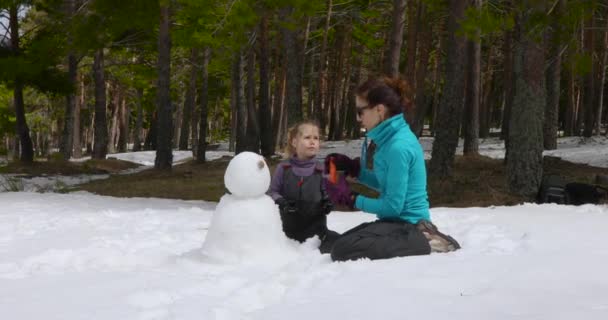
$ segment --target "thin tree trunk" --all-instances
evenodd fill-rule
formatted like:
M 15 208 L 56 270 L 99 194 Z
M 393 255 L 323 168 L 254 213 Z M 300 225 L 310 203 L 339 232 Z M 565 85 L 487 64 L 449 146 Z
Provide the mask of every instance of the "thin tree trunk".
M 23 95 L 23 85 L 19 77 L 15 77 L 14 82 L 14 88 L 13 92 L 14 98 L 14 103 L 16 118 L 16 131 L 19 141 L 20 149 L 18 153 L 14 153 L 19 156 L 20 162 L 28 164 L 33 163 L 34 154 L 32 141 L 27 124 L 25 114 L 25 109 Z M 11 49 L 15 55 L 20 55 L 20 50 L 19 17 L 18 18 L 19 5 L 14 1 L 9 8 L 9 19 L 11 38 Z
M 190 76 L 184 104 L 183 114 L 180 133 L 179 150 L 188 150 L 192 115 L 195 103 L 196 89 L 197 69 L 195 65 L 195 62 L 198 54 L 196 49 L 191 49 L 190 64 Z
M 210 58 L 210 48 L 205 48 L 202 55 L 201 76 L 201 87 L 199 91 L 200 116 L 198 138 L 198 144 L 196 158 L 197 162 L 206 162 L 206 155 L 205 157 L 207 142 L 208 105 L 208 65 Z
M 598 102 L 596 120 L 596 131 L 597 135 L 601 135 L 601 130 L 603 107 L 604 96 L 606 79 L 606 73 L 608 61 L 608 15 L 605 16 L 606 22 L 604 33 L 603 46 L 601 52 L 602 52 L 602 56 L 600 68 L 600 81 L 598 93 Z M 608 129 L 606 132 L 608 133 Z
M 479 115 L 480 93 L 481 67 L 481 43 L 480 30 L 476 31 L 477 39 L 468 41 L 468 67 L 466 72 L 467 84 L 465 97 L 465 115 L 466 119 L 464 125 L 464 142 L 463 151 L 464 155 L 477 155 L 479 150 Z M 475 0 L 474 4 L 477 11 L 481 11 L 481 0 Z
M 428 63 L 433 42 L 432 31 L 432 27 L 428 21 L 428 16 L 426 12 L 426 6 L 424 3 L 420 3 L 419 10 L 420 18 L 420 30 L 417 34 L 419 38 L 416 42 L 420 44 L 419 53 L 419 61 L 418 68 L 415 73 L 416 77 L 415 86 L 415 108 L 406 115 L 406 119 L 411 125 L 413 131 L 418 137 L 421 136 L 427 111 L 428 111 L 428 97 L 431 93 L 428 86 L 426 84 L 426 79 L 428 72 L 429 63 Z
M 280 124 L 282 117 L 283 94 L 284 90 L 283 90 L 285 82 L 285 73 L 282 67 L 282 62 L 279 54 L 277 49 L 277 53 L 275 53 L 274 80 L 274 92 L 272 102 L 272 118 L 273 146 L 279 145 L 281 142 L 281 135 Z M 277 47 L 281 47 L 278 44 Z
M 65 114 L 64 125 L 62 136 L 62 142 L 60 146 L 60 151 L 62 154 L 64 159 L 69 160 L 73 153 L 74 118 L 74 114 L 76 106 L 76 100 L 75 96 L 77 79 L 77 60 L 75 54 L 72 50 L 73 37 L 70 31 L 68 33 L 68 46 L 70 50 L 67 57 L 68 71 L 68 81 L 73 91 L 66 96 Z M 75 4 L 75 0 L 66 0 L 65 3 L 67 11 L 67 15 L 71 21 L 76 9 Z
M 594 121 L 594 109 L 595 105 L 594 101 L 595 91 L 595 59 L 592 58 L 591 68 L 587 74 L 584 77 L 583 83 L 584 87 L 583 99 L 584 121 L 583 137 L 591 137 L 593 133 Z M 588 24 L 584 28 L 584 51 L 590 54 L 593 54 L 594 42 L 594 18 L 590 17 Z M 579 111 L 579 117 L 581 116 Z
M 418 10 L 417 1 L 413 0 L 409 0 L 407 4 L 407 22 L 408 26 L 406 48 L 406 68 L 404 74 L 406 79 L 409 83 L 413 85 L 416 78 L 416 57 L 417 45 L 418 31 L 417 27 L 418 23 Z
M 255 55 L 254 48 L 252 47 L 248 49 L 247 58 L 247 73 L 246 96 L 247 118 L 247 132 L 246 132 L 248 140 L 247 150 L 258 153 L 260 148 L 260 140 L 258 119 L 255 104 L 255 91 L 256 87 L 255 78 Z
M 384 73 L 391 77 L 397 77 L 399 74 L 399 68 L 401 49 L 403 41 L 403 37 L 405 18 L 406 0 L 393 0 L 393 7 L 391 27 L 389 38 L 389 48 L 384 65 L 385 67 Z
M 326 77 L 327 79 L 326 68 L 327 65 L 326 58 L 327 45 L 333 6 L 333 0 L 327 0 L 327 11 L 323 33 L 322 41 L 319 56 L 319 62 L 318 77 L 316 99 L 313 110 L 313 114 L 319 115 L 320 130 L 322 135 L 326 132 L 326 116 L 325 118 L 326 103 L 324 99 L 326 95 L 327 85 Z
M 73 157 L 78 159 L 82 157 L 81 134 L 81 119 L 80 113 L 81 115 L 81 109 L 84 105 L 85 101 L 85 88 L 83 76 L 81 76 L 79 83 L 79 100 L 75 103 L 74 114 L 74 122 L 73 127 L 74 125 L 73 138 Z
M 503 74 L 504 82 L 504 105 L 501 129 L 501 137 L 505 142 L 505 146 L 508 145 L 509 129 L 509 124 L 511 117 L 511 111 L 513 106 L 514 88 L 513 61 L 514 61 L 513 52 L 513 34 L 511 30 L 505 31 L 503 47 L 504 63 L 504 76 Z
M 495 111 L 496 112 L 500 113 L 500 103 L 496 103 L 497 99 L 489 99 L 492 97 L 500 97 L 500 95 L 491 95 L 493 90 L 494 72 L 492 67 L 494 62 L 494 46 L 490 46 L 488 49 L 487 62 L 486 61 L 485 79 L 482 74 L 481 89 L 480 94 L 481 98 L 479 116 L 480 120 L 479 127 L 479 134 L 480 138 L 488 138 L 490 130 L 490 124 L 499 122 L 492 121 L 492 118 L 496 119 L 500 119 L 500 115 L 493 117 Z
M 136 126 L 134 132 L 134 140 L 133 151 L 141 151 L 141 134 L 143 126 L 143 88 L 136 88 L 136 113 L 137 111 L 136 120 Z
M 116 83 L 114 86 L 112 103 L 110 104 L 111 114 L 111 120 L 109 136 L 108 149 L 108 153 L 116 153 L 116 148 L 118 137 L 119 132 L 118 128 L 120 109 L 120 103 L 122 94 L 121 90 Z
M 564 136 L 573 136 L 574 132 L 575 122 L 576 105 L 575 101 L 574 78 L 572 71 L 571 73 L 572 66 L 564 69 L 567 87 L 566 92 L 567 99 L 566 100 L 566 107 L 564 119 Z
M 459 23 L 463 18 L 466 5 L 466 1 L 462 0 L 452 0 L 450 4 L 448 23 L 449 34 L 447 51 L 448 53 L 446 67 L 446 82 L 443 95 L 439 109 L 437 119 L 437 126 L 435 129 L 435 139 L 432 150 L 432 156 L 430 164 L 430 173 L 438 178 L 446 177 L 451 175 L 456 149 L 458 144 L 460 123 L 462 116 L 462 112 L 464 100 L 464 83 L 461 78 L 464 73 L 464 65 L 466 60 L 465 39 L 457 34 L 459 27 Z
M 440 79 L 444 71 L 445 66 L 444 59 L 435 59 L 434 69 L 433 74 L 433 82 L 434 84 L 433 91 L 432 114 L 429 129 L 432 136 L 436 135 L 435 134 L 435 129 L 437 122 L 437 118 L 439 107 L 441 101 L 440 96 L 441 98 L 442 87 Z M 438 52 L 439 56 L 443 56 L 443 52 L 445 47 L 446 47 L 447 37 L 443 36 L 440 36 L 436 50 Z M 442 34 L 446 27 L 443 23 L 439 24 L 437 29 L 437 33 Z M 424 127 L 422 125 L 421 132 L 421 137 Z
M 537 43 L 524 27 L 528 25 L 530 16 L 535 13 L 544 12 L 542 4 L 537 4 L 534 8 L 518 17 L 516 24 L 517 41 L 514 56 L 515 94 L 510 124 L 507 165 L 507 174 L 508 182 L 511 192 L 522 195 L 531 196 L 537 194 L 542 178 L 543 168 L 542 163 L 543 141 L 543 123 L 546 91 L 544 70 L 545 64 L 544 49 L 542 43 Z
M 104 67 L 104 56 L 103 49 L 100 49 L 95 52 L 93 69 L 95 88 L 95 105 L 94 128 L 94 136 L 93 159 L 105 159 L 108 149 L 107 150 L 108 142 L 108 132 L 106 116 L 106 89 Z
M 543 128 L 543 144 L 545 150 L 552 150 L 557 149 L 558 126 L 561 74 L 561 30 L 559 22 L 559 18 L 565 1 L 561 0 L 559 5 L 554 13 L 555 16 L 551 17 L 552 21 L 551 25 L 552 27 L 549 37 L 549 63 L 546 75 L 546 79 L 547 95 L 545 111 L 545 118 Z
M 269 46 L 268 23 L 268 15 L 264 15 L 260 23 L 260 35 L 259 39 L 260 55 L 258 58 L 259 62 L 259 112 L 260 134 L 261 152 L 263 156 L 268 158 L 275 153 L 275 144 L 273 141 L 273 137 L 274 133 L 272 123 L 270 103 L 270 78 L 269 74 L 270 70 L 270 57 L 271 55 Z
M 170 31 L 170 27 L 171 21 L 169 3 L 160 5 L 160 23 L 158 39 L 158 85 L 157 110 L 158 120 L 157 143 L 155 165 L 155 169 L 171 169 L 173 157 L 172 150 L 172 133 L 173 129 L 172 120 L 172 107 L 170 93 L 170 78 L 171 74 L 170 67 L 171 38 Z
M 243 62 L 242 51 L 240 48 L 234 55 L 232 67 L 231 86 L 232 88 L 231 103 L 235 112 L 233 115 L 233 127 L 236 131 L 235 152 L 237 154 L 246 150 L 247 144 L 247 107 L 243 100 L 243 86 L 242 82 L 243 68 Z
M 299 53 L 302 46 L 297 36 L 299 31 L 282 26 L 281 31 L 283 39 L 283 44 L 284 56 L 286 60 L 286 66 L 285 64 L 287 78 L 286 85 L 286 100 L 285 100 L 287 112 L 287 126 L 290 126 L 302 119 L 302 90 L 301 65 L 299 57 Z M 281 14 L 283 21 L 292 21 L 294 10 L 291 6 L 281 9 Z
M 118 151 L 122 153 L 127 152 L 127 146 L 129 135 L 129 114 L 130 114 L 126 100 L 124 96 L 123 96 L 120 103 L 119 131 L 119 135 L 117 143 Z

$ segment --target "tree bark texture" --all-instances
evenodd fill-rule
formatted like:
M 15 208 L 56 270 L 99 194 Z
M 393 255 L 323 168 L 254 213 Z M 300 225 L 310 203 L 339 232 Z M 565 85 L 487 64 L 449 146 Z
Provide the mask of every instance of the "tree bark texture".
M 107 154 L 108 136 L 108 132 L 106 116 L 106 89 L 105 82 L 104 59 L 104 54 L 103 49 L 98 49 L 95 53 L 93 67 L 93 71 L 95 87 L 94 93 L 95 97 L 94 133 L 93 159 L 105 159 Z
M 198 144 L 196 158 L 198 162 L 206 162 L 206 155 L 205 157 L 207 142 L 207 134 L 208 112 L 208 102 L 209 98 L 208 93 L 208 65 L 210 57 L 210 48 L 205 48 L 202 55 L 201 76 L 201 87 L 199 91 L 200 116 L 198 138 Z
M 464 98 L 464 81 L 461 80 L 464 73 L 464 67 L 466 59 L 466 41 L 462 36 L 458 36 L 459 22 L 463 18 L 466 5 L 466 1 L 462 0 L 450 1 L 450 7 L 448 21 L 448 25 L 449 35 L 447 47 L 446 82 L 437 117 L 437 125 L 435 129 L 435 139 L 432 150 L 432 156 L 430 164 L 430 174 L 438 178 L 451 176 L 456 150 L 458 144 L 460 124 L 462 117 Z
M 261 154 L 265 157 L 271 157 L 275 152 L 275 145 L 273 141 L 273 128 L 271 120 L 270 97 L 270 57 L 271 55 L 269 46 L 268 23 L 268 16 L 264 15 L 260 23 L 259 48 L 260 52 L 259 61 L 259 114 L 260 132 Z
M 192 115 L 194 108 L 195 103 L 196 89 L 197 69 L 195 63 L 197 56 L 197 51 L 192 48 L 190 58 L 190 75 L 184 103 L 183 115 L 182 120 L 180 133 L 179 150 L 188 150 Z
M 19 141 L 19 154 L 18 152 L 20 162 L 28 164 L 33 162 L 34 154 L 33 149 L 33 145 L 25 115 L 25 108 L 23 96 L 23 84 L 21 79 L 17 75 L 14 80 L 13 100 L 15 109 L 16 121 L 16 131 Z M 19 5 L 14 2 L 9 8 L 9 19 L 11 39 L 11 49 L 15 55 L 19 55 L 21 50 L 20 45 L 19 22 L 18 18 Z
M 397 77 L 399 74 L 399 69 L 401 49 L 403 41 L 403 37 L 405 18 L 406 0 L 393 0 L 393 8 L 390 33 L 389 38 L 389 49 L 386 57 L 384 73 L 391 77 Z
M 160 23 L 158 41 L 158 83 L 157 114 L 158 118 L 157 143 L 155 165 L 155 169 L 171 169 L 173 157 L 172 150 L 172 136 L 173 132 L 172 117 L 172 107 L 170 93 L 170 77 L 171 73 L 170 68 L 171 37 L 170 32 L 170 11 L 169 4 L 165 4 L 160 6 Z
M 545 98 L 546 94 L 545 81 L 545 59 L 543 45 L 536 42 L 528 30 L 522 29 L 528 21 L 530 12 L 526 12 L 521 15 L 516 23 L 516 33 L 517 41 L 515 45 L 514 62 L 515 92 L 510 122 L 507 165 L 507 172 L 508 182 L 511 192 L 523 195 L 532 196 L 537 193 L 542 179 L 543 125 L 544 111 L 546 104 Z M 543 10 L 539 8 L 535 10 Z

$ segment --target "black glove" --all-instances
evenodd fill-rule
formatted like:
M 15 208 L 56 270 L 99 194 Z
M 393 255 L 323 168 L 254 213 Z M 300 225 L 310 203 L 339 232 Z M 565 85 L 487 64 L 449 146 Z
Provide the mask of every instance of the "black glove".
M 329 198 L 325 198 L 321 200 L 321 209 L 322 213 L 326 215 L 330 213 L 334 208 L 333 204 Z
M 295 205 L 295 203 L 289 201 L 284 198 L 278 198 L 275 202 L 278 206 L 281 213 L 282 214 L 290 215 L 295 214 L 297 213 L 297 209 Z
M 351 159 L 347 156 L 343 154 L 336 153 L 332 153 L 327 155 L 324 162 L 325 166 L 325 171 L 329 173 L 329 162 L 332 160 L 337 169 L 335 170 L 342 171 L 347 175 L 354 177 L 358 177 L 360 170 L 360 163 L 359 158 Z

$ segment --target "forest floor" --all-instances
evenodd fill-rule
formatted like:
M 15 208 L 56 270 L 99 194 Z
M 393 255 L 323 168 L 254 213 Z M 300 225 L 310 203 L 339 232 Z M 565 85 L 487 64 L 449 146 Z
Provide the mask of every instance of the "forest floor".
M 226 191 L 223 182 L 224 173 L 231 157 L 222 158 L 204 163 L 190 161 L 175 165 L 171 171 L 164 171 L 149 169 L 130 174 L 115 174 L 125 170 L 135 168 L 138 164 L 117 159 L 97 160 L 89 160 L 81 162 L 49 161 L 40 161 L 30 165 L 20 165 L 16 161 L 0 168 L 0 174 L 14 173 L 35 176 L 53 175 L 110 174 L 108 179 L 96 180 L 75 186 L 71 190 L 86 191 L 96 194 L 119 197 L 151 197 L 190 200 L 203 200 L 217 202 Z M 535 200 L 510 193 L 506 183 L 506 168 L 502 160 L 481 156 L 469 157 L 457 156 L 452 178 L 441 180 L 429 178 L 428 189 L 431 207 L 483 207 L 495 205 L 512 205 Z M 595 167 L 584 164 L 568 162 L 556 157 L 544 156 L 544 174 L 558 175 L 568 182 L 579 182 L 594 183 L 596 175 L 608 175 L 608 168 Z M 272 173 L 279 160 L 271 160 L 269 164 Z M 344 207 L 337 210 L 346 210 Z
M 97 194 L 120 197 L 151 197 L 192 200 L 218 201 L 225 192 L 223 177 L 229 158 L 224 158 L 201 164 L 190 161 L 174 167 L 170 172 L 151 169 L 128 175 L 113 175 L 108 179 L 94 181 L 76 187 L 77 190 L 83 190 Z M 520 196 L 509 193 L 506 182 L 506 168 L 503 161 L 482 156 L 468 157 L 457 156 L 452 178 L 441 181 L 430 179 L 428 188 L 431 207 L 482 207 L 496 205 L 513 205 L 524 202 L 534 201 L 534 199 Z M 562 176 L 568 182 L 580 182 L 593 183 L 597 174 L 608 175 L 608 169 L 570 162 L 553 157 L 544 157 L 544 173 Z M 270 164 L 272 173 L 276 162 Z
M 114 159 L 108 159 L 100 160 L 90 159 L 82 162 L 71 162 L 59 160 L 37 160 L 32 164 L 22 164 L 18 161 L 10 162 L 4 166 L 0 166 L 0 174 L 22 174 L 30 176 L 57 175 L 101 174 L 109 174 L 118 173 L 125 170 L 141 166 L 135 163 Z

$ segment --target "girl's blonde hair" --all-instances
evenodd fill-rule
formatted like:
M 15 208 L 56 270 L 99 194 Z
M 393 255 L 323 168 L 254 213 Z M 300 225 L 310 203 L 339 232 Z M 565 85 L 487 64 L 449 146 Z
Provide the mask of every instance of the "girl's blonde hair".
M 294 125 L 288 129 L 287 135 L 287 139 L 286 143 L 284 147 L 284 152 L 283 157 L 287 159 L 291 157 L 296 154 L 296 150 L 292 145 L 292 140 L 297 137 L 297 135 L 301 134 L 300 128 L 305 125 L 310 125 L 320 129 L 318 123 L 313 120 L 302 120 Z

